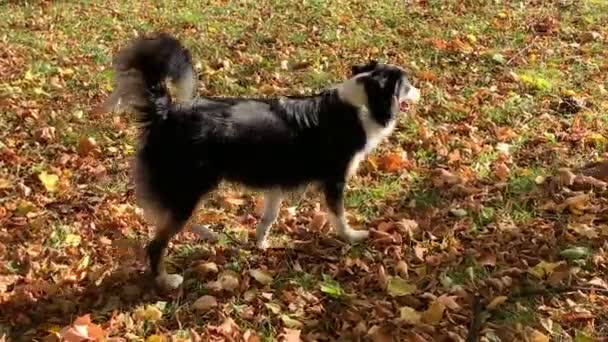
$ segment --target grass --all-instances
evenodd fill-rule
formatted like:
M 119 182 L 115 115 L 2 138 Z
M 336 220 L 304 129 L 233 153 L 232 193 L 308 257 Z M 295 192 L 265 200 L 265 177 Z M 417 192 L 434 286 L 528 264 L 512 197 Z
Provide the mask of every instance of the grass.
M 608 3 L 600 0 L 582 0 L 573 2 L 438 1 L 398 3 L 374 0 L 297 2 L 282 0 L 246 1 L 182 1 L 130 2 L 89 0 L 65 2 L 0 2 L 0 185 L 0 219 L 0 330 L 27 341 L 46 337 L 49 326 L 67 326 L 79 315 L 88 313 L 112 336 L 184 338 L 197 334 L 212 340 L 225 317 L 233 317 L 241 332 L 249 330 L 263 341 L 275 341 L 291 327 L 320 338 L 354 340 L 366 335 L 356 329 L 362 323 L 384 327 L 396 322 L 405 300 L 390 297 L 378 282 L 382 271 L 394 276 L 399 259 L 408 263 L 408 282 L 428 285 L 423 291 L 436 297 L 448 292 L 441 279 L 461 285 L 467 294 L 509 295 L 509 286 L 489 293 L 484 281 L 505 270 L 520 269 L 525 276 L 511 278 L 514 283 L 528 281 L 525 270 L 542 260 L 559 260 L 559 251 L 576 244 L 590 247 L 597 262 L 568 266 L 583 282 L 603 275 L 602 236 L 591 238 L 560 228 L 580 223 L 598 226 L 596 214 L 607 207 L 602 193 L 590 192 L 590 209 L 578 214 L 565 209 L 556 214 L 539 209 L 551 199 L 538 180 L 553 175 L 557 169 L 599 159 L 608 149 L 608 85 L 605 81 Z M 386 233 L 399 238 L 387 243 L 376 235 L 366 243 L 349 246 L 323 240 L 323 233 L 308 228 L 321 199 L 312 195 L 297 201 L 295 214 L 285 211 L 272 233 L 274 240 L 285 241 L 287 247 L 263 252 L 241 250 L 250 242 L 256 219 L 250 204 L 223 207 L 212 198 L 201 210 L 201 216 L 214 214 L 231 229 L 217 244 L 204 246 L 190 233 L 179 234 L 172 242 L 168 259 L 192 281 L 181 294 L 167 296 L 144 290 L 136 301 L 121 292 L 122 287 L 147 284 L 136 279 L 144 264 L 139 247 L 120 246 L 116 240 L 148 241 L 153 229 L 135 210 L 115 210 L 115 206 L 134 205 L 131 159 L 137 139 L 133 121 L 129 114 L 99 114 L 94 110 L 111 91 L 111 63 L 115 51 L 137 32 L 172 31 L 192 51 L 203 95 L 250 96 L 307 93 L 335 84 L 349 75 L 350 66 L 372 58 L 404 66 L 423 94 L 423 102 L 400 120 L 398 131 L 374 153 L 378 159 L 387 151 L 405 149 L 412 166 L 395 172 L 368 169 L 350 181 L 345 204 L 358 225 L 376 229 L 382 223 L 414 219 L 419 229 L 408 233 L 397 229 Z M 541 324 L 549 315 L 538 308 L 542 304 L 566 316 L 568 295 L 559 295 L 549 301 L 531 300 L 523 311 L 509 305 L 488 320 L 496 326 L 515 329 L 523 341 L 531 329 L 548 334 Z M 235 292 L 216 293 L 205 286 L 214 275 L 190 275 L 189 269 L 200 257 L 239 274 L 241 287 Z M 340 282 L 349 306 L 344 313 L 320 289 L 325 274 Z M 140 322 L 133 318 L 138 304 L 166 301 L 161 320 Z M 599 318 L 607 315 L 600 301 L 580 303 L 598 318 L 585 333 L 598 338 L 607 333 Z M 583 99 L 586 107 L 580 113 L 561 113 L 555 109 L 565 93 Z M 456 187 L 434 185 L 434 169 L 445 169 L 463 181 Z M 216 296 L 219 306 L 203 315 L 190 307 L 203 294 Z M 439 330 L 465 337 L 466 323 L 442 318 Z M 84 156 L 77 153 L 81 137 L 95 138 L 100 154 Z M 471 252 L 492 249 L 498 257 L 494 267 L 481 266 Z M 41 171 L 58 175 L 59 191 L 47 192 L 37 177 Z M 270 285 L 261 285 L 246 275 L 249 269 L 269 269 L 273 279 Z M 575 337 L 583 327 L 561 320 L 562 333 Z M 438 338 L 427 328 L 407 327 L 430 341 Z M 54 126 L 56 139 L 42 140 L 36 132 Z M 459 317 L 469 317 L 468 298 L 459 298 Z M 294 240 L 307 245 L 305 254 L 288 250 Z M 418 245 L 428 249 L 422 260 L 411 250 Z M 430 297 L 414 294 L 424 312 Z M 269 315 L 264 303 L 275 303 L 281 312 Z M 100 309 L 110 302 L 116 305 L 116 316 Z M 595 31 L 600 37 L 584 43 L 581 37 Z M 501 162 L 509 168 L 507 176 L 496 174 Z M 450 214 L 455 207 L 466 210 L 467 216 Z M 303 324 L 281 320 L 283 313 Z M 105 176 L 95 176 L 98 169 L 105 168 Z M 86 255 L 90 267 L 81 269 Z

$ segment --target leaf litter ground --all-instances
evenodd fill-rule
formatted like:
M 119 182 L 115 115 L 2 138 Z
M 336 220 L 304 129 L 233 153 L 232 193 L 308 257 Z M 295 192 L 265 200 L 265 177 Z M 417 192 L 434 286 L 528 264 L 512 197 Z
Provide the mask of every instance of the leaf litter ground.
M 608 337 L 607 283 L 608 182 L 608 82 L 608 6 L 601 0 L 504 2 L 456 1 L 261 1 L 257 2 L 195 1 L 126 2 L 97 0 L 85 2 L 10 2 L 0 5 L 0 316 L 0 334 L 11 340 L 58 340 L 237 341 L 362 340 L 461 341 L 481 337 L 488 341 L 597 341 Z M 196 57 L 202 95 L 270 95 L 311 92 L 344 78 L 351 64 L 375 58 L 406 66 L 425 96 L 412 115 L 400 121 L 397 132 L 366 160 L 357 177 L 350 182 L 347 197 L 352 225 L 374 230 L 370 242 L 348 247 L 330 233 L 319 197 L 312 191 L 293 195 L 272 234 L 274 249 L 261 253 L 252 248 L 252 234 L 262 206 L 258 195 L 225 186 L 205 203 L 193 221 L 207 228 L 181 233 L 170 246 L 169 268 L 186 276 L 183 288 L 176 293 L 158 294 L 147 284 L 142 247 L 153 232 L 134 203 L 130 164 L 136 138 L 131 116 L 102 114 L 94 109 L 110 93 L 112 53 L 138 32 L 166 29 L 183 39 Z M 217 236 L 195 233 L 212 230 Z

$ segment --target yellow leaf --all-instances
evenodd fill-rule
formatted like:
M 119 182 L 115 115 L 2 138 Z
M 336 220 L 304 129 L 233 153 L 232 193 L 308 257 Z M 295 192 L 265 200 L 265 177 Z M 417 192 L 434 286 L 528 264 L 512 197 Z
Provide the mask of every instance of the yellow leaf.
M 529 340 L 532 342 L 548 342 L 550 341 L 549 337 L 548 337 L 539 331 L 538 330 L 534 330 L 530 333 L 529 338 Z
M 410 307 L 406 306 L 400 309 L 400 318 L 404 321 L 409 324 L 415 325 L 415 324 L 419 323 L 422 317 L 421 313 Z
M 54 174 L 50 174 L 44 171 L 37 176 L 45 188 L 48 192 L 56 192 L 59 179 L 59 177 L 58 176 Z
M 536 265 L 535 266 L 528 269 L 528 273 L 540 279 L 542 279 L 546 276 L 550 275 L 553 271 L 554 269 L 560 265 L 560 263 L 550 263 L 543 261 L 542 261 Z
M 146 342 L 163 342 L 167 340 L 161 335 L 153 334 L 155 335 L 151 335 L 146 338 Z
M 399 277 L 390 277 L 388 282 L 387 289 L 388 294 L 394 297 L 405 296 L 416 292 L 417 289 L 415 285 L 410 284 L 403 279 Z
M 162 316 L 162 311 L 157 308 L 156 306 L 152 305 L 148 305 L 144 308 L 140 308 L 135 311 L 133 316 L 136 320 L 143 321 L 152 321 L 152 322 L 160 320 Z
M 25 75 L 25 77 L 24 75 L 25 80 L 31 81 L 34 78 L 32 73 L 31 70 L 28 70 Z
M 74 247 L 79 245 L 81 241 L 81 237 L 79 235 L 73 234 L 68 234 L 65 239 L 65 245 Z
M 505 303 L 508 298 L 509 297 L 503 296 L 497 296 L 488 304 L 487 309 L 492 310 Z
M 264 285 L 268 285 L 268 284 L 272 283 L 273 279 L 271 275 L 264 271 L 259 269 L 254 269 L 249 271 L 250 275 L 256 280 L 260 283 Z
M 0 178 L 0 189 L 3 189 L 11 187 L 11 182 L 9 180 L 2 178 Z
M 438 324 L 441 320 L 443 316 L 444 310 L 445 312 L 445 307 L 442 303 L 438 301 L 434 301 L 429 307 L 422 315 L 422 320 L 426 323 L 434 325 L 434 324 Z

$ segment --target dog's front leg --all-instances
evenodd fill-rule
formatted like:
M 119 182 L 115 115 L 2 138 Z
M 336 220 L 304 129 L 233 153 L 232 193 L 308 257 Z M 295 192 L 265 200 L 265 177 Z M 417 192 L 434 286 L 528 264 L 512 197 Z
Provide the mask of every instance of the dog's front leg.
M 265 192 L 264 199 L 264 206 L 261 220 L 256 229 L 256 237 L 257 241 L 256 244 L 258 248 L 263 250 L 269 247 L 268 241 L 267 240 L 271 227 L 278 217 L 283 196 L 281 191 L 277 189 L 273 189 Z
M 338 181 L 327 182 L 324 186 L 325 199 L 329 210 L 329 216 L 330 222 L 335 229 L 340 238 L 350 243 L 355 243 L 366 239 L 369 235 L 369 231 L 355 230 L 350 227 L 349 226 L 345 216 L 344 201 L 344 194 L 345 182 L 342 180 Z

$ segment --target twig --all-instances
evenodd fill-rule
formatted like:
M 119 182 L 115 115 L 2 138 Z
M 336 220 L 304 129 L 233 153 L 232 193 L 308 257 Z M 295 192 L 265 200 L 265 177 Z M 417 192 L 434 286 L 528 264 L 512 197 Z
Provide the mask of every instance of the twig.
M 527 50 L 536 44 L 536 36 L 535 36 L 530 43 L 520 50 L 506 62 L 506 65 L 510 65 L 515 59 L 516 58 L 521 55 Z
M 479 339 L 479 335 L 481 328 L 481 315 L 483 311 L 484 307 L 481 296 L 478 294 L 476 294 L 473 300 L 473 310 L 472 319 L 469 328 L 468 336 L 467 337 L 466 342 L 477 342 Z

